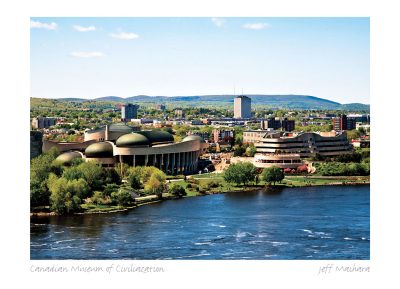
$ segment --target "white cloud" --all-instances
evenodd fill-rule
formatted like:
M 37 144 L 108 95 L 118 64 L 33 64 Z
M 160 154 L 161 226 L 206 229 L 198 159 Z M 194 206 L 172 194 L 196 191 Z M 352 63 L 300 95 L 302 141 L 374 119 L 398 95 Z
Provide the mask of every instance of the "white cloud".
M 73 28 L 78 31 L 81 32 L 85 32 L 94 31 L 96 30 L 95 26 L 90 26 L 86 27 L 77 25 L 74 25 Z
M 126 32 L 119 32 L 117 33 L 111 33 L 110 35 L 112 38 L 124 40 L 129 40 L 136 39 L 140 36 L 134 33 Z
M 243 25 L 243 28 L 255 30 L 259 30 L 267 28 L 271 27 L 270 26 L 270 25 L 266 23 L 250 23 Z
M 51 23 L 44 23 L 37 21 L 30 20 L 30 27 L 33 28 L 40 28 L 50 30 L 56 30 L 58 26 L 57 24 L 53 22 Z
M 210 20 L 218 27 L 222 27 L 226 22 L 226 20 L 222 18 L 218 18 L 214 17 Z
M 80 51 L 75 51 L 70 53 L 71 56 L 79 58 L 86 58 L 101 57 L 105 56 L 105 54 L 101 52 L 95 51 L 88 52 Z

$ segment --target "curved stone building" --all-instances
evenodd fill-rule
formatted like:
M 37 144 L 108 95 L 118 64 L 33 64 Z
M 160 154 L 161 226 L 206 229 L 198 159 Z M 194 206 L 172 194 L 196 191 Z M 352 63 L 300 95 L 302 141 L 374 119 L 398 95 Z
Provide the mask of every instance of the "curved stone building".
M 106 167 L 113 166 L 119 163 L 127 164 L 130 166 L 154 166 L 171 175 L 180 174 L 190 174 L 197 171 L 198 159 L 209 145 L 200 136 L 189 136 L 183 139 L 182 142 L 175 143 L 173 137 L 170 133 L 163 131 L 135 131 L 124 125 L 111 125 L 99 130 L 85 132 L 85 138 L 86 142 L 93 142 L 85 148 L 83 158 L 87 161 L 96 161 Z M 72 156 L 72 151 L 59 155 L 59 159 L 66 159 Z

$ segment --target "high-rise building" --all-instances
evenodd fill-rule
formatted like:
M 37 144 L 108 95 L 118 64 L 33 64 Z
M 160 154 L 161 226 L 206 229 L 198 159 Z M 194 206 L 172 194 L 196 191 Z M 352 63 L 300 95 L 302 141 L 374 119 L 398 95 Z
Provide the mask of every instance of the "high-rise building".
M 139 105 L 130 104 L 126 104 L 121 106 L 121 117 L 122 121 L 127 121 L 131 119 L 137 119 L 137 113 L 139 106 Z
M 251 100 L 249 97 L 242 95 L 240 95 L 234 99 L 234 118 L 251 118 Z
M 47 128 L 56 124 L 56 120 L 58 119 L 51 117 L 36 117 L 32 119 L 32 128 L 36 129 Z
M 277 129 L 281 128 L 281 124 L 280 120 L 273 118 L 268 118 L 270 119 L 262 120 L 261 123 L 261 128 L 262 130 L 271 129 L 277 130 Z
M 345 115 L 343 114 L 338 117 L 333 118 L 332 120 L 333 128 L 335 131 L 348 130 L 352 130 L 356 128 L 356 119 L 354 118 L 349 118 Z
M 285 118 L 281 120 L 281 127 L 283 131 L 291 132 L 292 131 L 295 129 L 295 121 L 293 120 L 289 120 L 286 118 Z

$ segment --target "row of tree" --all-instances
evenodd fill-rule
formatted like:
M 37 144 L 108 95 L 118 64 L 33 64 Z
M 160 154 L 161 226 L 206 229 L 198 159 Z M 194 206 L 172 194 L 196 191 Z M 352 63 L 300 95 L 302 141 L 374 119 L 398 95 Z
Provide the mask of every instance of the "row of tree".
M 365 176 L 370 175 L 370 167 L 368 162 L 356 163 L 327 162 L 325 163 L 316 163 L 315 166 L 318 173 L 324 176 Z
M 275 185 L 276 182 L 280 182 L 284 179 L 284 175 L 283 170 L 275 166 L 267 168 L 264 168 L 260 175 L 258 174 L 257 169 L 252 163 L 246 162 L 240 162 L 238 163 L 232 164 L 225 170 L 224 175 L 224 180 L 228 183 L 234 183 L 237 185 L 243 184 L 245 187 L 248 183 L 253 182 L 258 183 L 260 176 L 266 183 Z

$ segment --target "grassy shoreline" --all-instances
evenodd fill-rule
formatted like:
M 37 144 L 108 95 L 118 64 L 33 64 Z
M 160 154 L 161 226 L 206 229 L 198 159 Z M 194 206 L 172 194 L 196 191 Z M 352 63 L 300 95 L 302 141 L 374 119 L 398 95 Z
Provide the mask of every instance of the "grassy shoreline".
M 366 185 L 370 184 L 370 176 L 355 177 L 341 176 L 285 176 L 285 179 L 280 183 L 276 183 L 275 186 L 269 187 L 265 182 L 261 181 L 257 184 L 250 184 L 246 187 L 229 184 L 224 181 L 221 174 L 205 174 L 203 175 L 196 175 L 191 177 L 187 180 L 175 180 L 174 182 L 184 186 L 187 194 L 184 198 L 236 192 L 252 192 L 264 189 L 266 191 L 277 189 L 290 188 L 296 188 L 316 186 L 358 185 Z M 125 206 L 89 205 L 82 205 L 83 211 L 72 214 L 75 215 L 100 214 L 117 213 L 127 211 L 145 205 L 161 202 L 165 200 L 178 199 L 170 194 L 163 194 L 163 199 L 159 199 L 157 196 L 153 195 L 135 198 L 135 202 L 129 205 Z M 54 216 L 58 214 L 51 212 L 40 211 L 30 213 L 30 217 Z M 220 184 L 216 187 L 208 187 L 206 191 L 198 191 L 193 187 L 207 187 L 211 182 Z M 188 188 L 186 185 L 193 184 Z

